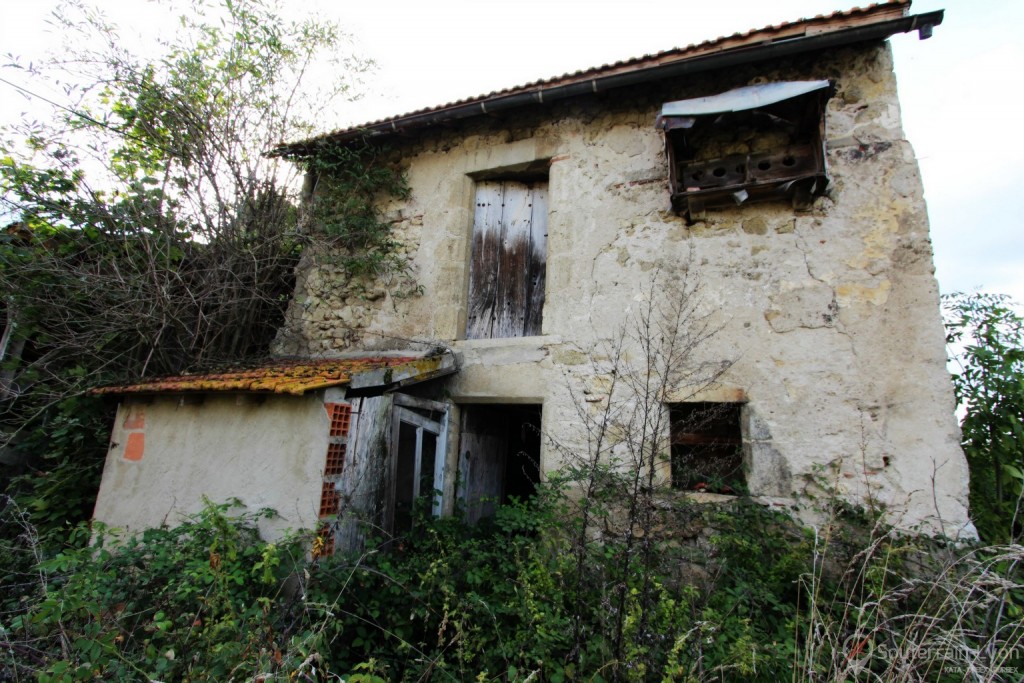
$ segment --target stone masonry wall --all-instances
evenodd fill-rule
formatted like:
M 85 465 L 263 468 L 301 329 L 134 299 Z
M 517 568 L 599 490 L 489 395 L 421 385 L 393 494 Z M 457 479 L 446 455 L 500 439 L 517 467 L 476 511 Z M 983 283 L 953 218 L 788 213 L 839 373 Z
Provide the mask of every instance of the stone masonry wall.
M 585 385 L 589 401 L 601 400 L 600 349 L 636 308 L 656 274 L 687 272 L 701 281 L 701 309 L 720 330 L 686 360 L 696 366 L 732 363 L 712 386 L 677 386 L 667 399 L 745 400 L 743 433 L 750 493 L 767 501 L 789 505 L 794 495 L 823 484 L 860 503 L 868 499 L 887 505 L 897 524 L 973 534 L 967 518 L 967 470 L 954 417 L 922 187 L 913 151 L 903 135 L 889 46 L 871 45 L 592 96 L 422 134 L 397 146 L 412 189 L 411 199 L 388 207 L 422 290 L 422 296 L 394 299 L 385 284 L 357 285 L 341 281 L 336 272 L 307 260 L 277 350 L 285 354 L 327 355 L 353 349 L 405 348 L 413 340 L 447 344 L 463 354 L 464 366 L 446 388 L 455 402 L 543 403 L 543 429 L 563 443 L 582 438 L 576 406 Z M 781 201 L 708 211 L 707 218 L 690 226 L 670 211 L 664 140 L 653 124 L 662 102 L 712 94 L 755 82 L 833 78 L 838 88 L 827 109 L 827 158 L 834 188 L 804 213 Z M 536 160 L 550 160 L 546 299 L 541 337 L 465 341 L 469 240 L 473 224 L 474 174 L 516 168 Z M 547 446 L 541 455 L 545 471 L 559 466 L 556 450 Z

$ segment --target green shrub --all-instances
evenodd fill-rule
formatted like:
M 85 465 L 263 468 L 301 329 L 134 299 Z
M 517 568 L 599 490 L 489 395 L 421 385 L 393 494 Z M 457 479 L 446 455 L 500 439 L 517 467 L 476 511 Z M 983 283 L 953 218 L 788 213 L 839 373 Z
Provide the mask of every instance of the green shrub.
M 139 536 L 122 538 L 105 528 L 96 528 L 93 544 L 69 548 L 37 564 L 39 587 L 34 601 L 4 625 L 10 659 L 4 664 L 12 678 L 35 673 L 40 681 L 113 680 L 226 680 L 279 669 L 283 666 L 280 628 L 294 609 L 294 601 L 283 590 L 285 577 L 302 566 L 303 557 L 296 539 L 277 544 L 261 543 L 254 523 L 259 515 L 230 516 L 228 504 L 212 505 L 172 529 L 150 529 Z
M 975 680 L 1004 681 L 1024 649 L 1024 550 L 1018 546 L 956 549 L 937 541 L 904 536 L 839 509 L 816 530 L 804 530 L 785 515 L 739 499 L 722 505 L 695 505 L 680 499 L 661 512 L 649 562 L 608 529 L 601 539 L 577 549 L 560 492 L 543 487 L 536 500 L 501 507 L 493 519 L 472 528 L 456 519 L 419 518 L 414 535 L 371 541 L 364 552 L 309 560 L 300 535 L 273 544 L 259 540 L 256 514 L 232 515 L 229 504 L 211 505 L 173 529 L 156 529 L 128 539 L 98 527 L 91 540 L 34 563 L 35 585 L 17 600 L 6 600 L 0 635 L 0 680 L 73 681 L 77 680 L 306 681 L 772 681 L 785 680 L 960 681 L 967 666 Z

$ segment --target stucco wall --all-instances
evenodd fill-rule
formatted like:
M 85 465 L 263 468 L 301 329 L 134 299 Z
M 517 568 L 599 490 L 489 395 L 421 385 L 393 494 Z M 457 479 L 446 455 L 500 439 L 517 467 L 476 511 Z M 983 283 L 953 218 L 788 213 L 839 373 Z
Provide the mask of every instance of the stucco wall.
M 322 396 L 287 397 L 207 396 L 200 401 L 193 398 L 183 402 L 177 397 L 158 397 L 149 402 L 127 401 L 119 406 L 94 514 L 95 519 L 130 532 L 179 522 L 182 516 L 202 509 L 204 495 L 217 504 L 236 497 L 249 509 L 273 508 L 279 516 L 261 523 L 261 532 L 272 538 L 288 529 L 313 528 L 317 520 L 329 425 Z
M 913 151 L 903 137 L 888 45 L 867 46 L 587 97 L 394 142 L 412 188 L 411 199 L 388 207 L 424 294 L 397 300 L 381 285 L 357 292 L 330 268 L 306 262 L 278 352 L 320 355 L 346 349 L 402 347 L 411 339 L 446 342 L 464 354 L 464 366 L 447 387 L 455 401 L 543 402 L 544 430 L 563 442 L 579 435 L 579 387 L 601 394 L 593 362 L 651 285 L 653 274 L 687 271 L 701 281 L 701 311 L 721 330 L 685 360 L 695 367 L 729 361 L 732 367 L 704 395 L 742 396 L 746 402 L 744 432 L 752 494 L 783 503 L 822 472 L 850 500 L 874 499 L 891 507 L 894 520 L 906 526 L 924 523 L 953 535 L 966 525 L 967 468 L 958 444 L 922 187 Z M 652 125 L 663 102 L 710 94 L 757 82 L 833 78 L 838 88 L 827 109 L 827 159 L 835 187 L 804 213 L 784 203 L 765 203 L 714 211 L 692 226 L 670 212 L 663 137 Z M 550 159 L 547 284 L 542 336 L 519 339 L 464 340 L 469 244 L 473 222 L 474 174 Z M 544 449 L 542 466 L 549 471 L 560 464 L 553 448 Z M 693 387 L 679 386 L 676 398 L 689 398 Z

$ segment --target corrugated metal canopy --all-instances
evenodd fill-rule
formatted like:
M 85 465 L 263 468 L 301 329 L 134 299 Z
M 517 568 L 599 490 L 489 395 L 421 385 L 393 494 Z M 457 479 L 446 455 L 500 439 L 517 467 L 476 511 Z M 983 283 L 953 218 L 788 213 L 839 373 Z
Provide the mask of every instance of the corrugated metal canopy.
M 737 88 L 720 94 L 665 103 L 661 112 L 661 117 L 678 116 L 690 117 L 721 113 L 742 111 L 759 108 L 787 100 L 830 87 L 828 79 L 814 81 L 789 81 L 754 85 Z
M 397 356 L 369 355 L 319 360 L 282 360 L 257 367 L 212 373 L 184 375 L 149 379 L 132 384 L 101 387 L 93 390 L 93 394 L 108 395 L 171 393 L 245 392 L 299 395 L 315 390 L 350 385 L 354 388 L 380 387 L 397 384 L 406 384 L 448 374 L 456 370 L 455 358 L 449 353 L 429 356 L 401 355 Z

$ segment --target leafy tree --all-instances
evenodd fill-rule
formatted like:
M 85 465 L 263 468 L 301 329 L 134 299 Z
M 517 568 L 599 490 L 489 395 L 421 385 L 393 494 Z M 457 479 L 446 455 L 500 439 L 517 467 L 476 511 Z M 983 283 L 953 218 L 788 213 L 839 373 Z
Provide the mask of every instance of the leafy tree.
M 947 342 L 957 351 L 952 356 L 958 369 L 953 376 L 957 399 L 966 411 L 961 422 L 963 445 L 970 469 L 970 504 L 972 517 L 983 540 L 994 543 L 1017 541 L 1021 538 L 1021 500 L 1024 489 L 1024 319 L 1014 310 L 1012 301 L 1004 295 L 958 293 L 944 299 L 947 324 Z
M 40 65 L 9 65 L 27 71 L 35 84 L 48 83 L 67 95 L 49 122 L 22 121 L 0 133 L 0 211 L 19 217 L 0 232 L 0 450 L 20 452 L 33 469 L 63 471 L 56 479 L 96 481 L 104 448 L 100 436 L 110 423 L 101 406 L 81 396 L 83 390 L 99 383 L 163 374 L 264 354 L 283 318 L 300 256 L 314 238 L 300 230 L 297 166 L 265 153 L 283 141 L 309 134 L 326 107 L 346 96 L 353 78 L 367 66 L 355 59 L 334 59 L 330 73 L 341 79 L 313 92 L 306 76 L 324 55 L 338 55 L 343 37 L 336 25 L 314 18 L 286 21 L 272 0 L 196 0 L 180 5 L 180 28 L 151 58 L 132 53 L 100 12 L 72 0 L 54 13 L 67 44 L 84 45 Z M 92 508 L 87 492 L 57 512 L 45 481 L 35 478 L 28 508 L 46 508 L 55 519 Z
M 101 358 L 117 374 L 173 373 L 193 364 L 240 356 L 262 349 L 276 330 L 301 241 L 296 231 L 296 167 L 265 152 L 282 140 L 310 133 L 317 110 L 310 102 L 328 103 L 347 89 L 340 83 L 318 98 L 298 89 L 316 55 L 338 48 L 338 27 L 312 19 L 291 24 L 260 0 L 242 0 L 219 5 L 196 1 L 181 18 L 182 29 L 155 60 L 142 58 L 121 47 L 116 28 L 83 7 L 71 4 L 60 13 L 66 33 L 84 32 L 93 37 L 81 53 L 34 69 L 34 75 L 67 83 L 70 103 L 51 124 L 24 123 L 9 130 L 0 152 L 0 172 L 6 191 L 3 201 L 22 215 L 22 224 L 8 235 L 1 274 L 8 295 L 6 308 L 19 336 L 71 356 Z

